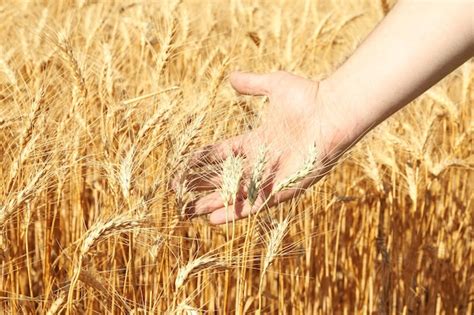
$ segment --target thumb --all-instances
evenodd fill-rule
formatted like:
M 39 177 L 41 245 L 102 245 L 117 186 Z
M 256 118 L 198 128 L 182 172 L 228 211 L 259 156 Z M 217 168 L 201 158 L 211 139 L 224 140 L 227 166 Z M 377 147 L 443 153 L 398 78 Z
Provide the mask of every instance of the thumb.
M 238 72 L 233 72 L 230 76 L 230 82 L 234 89 L 238 92 L 242 94 L 252 95 L 259 96 L 268 95 L 270 90 L 269 77 L 267 74 L 261 74 Z

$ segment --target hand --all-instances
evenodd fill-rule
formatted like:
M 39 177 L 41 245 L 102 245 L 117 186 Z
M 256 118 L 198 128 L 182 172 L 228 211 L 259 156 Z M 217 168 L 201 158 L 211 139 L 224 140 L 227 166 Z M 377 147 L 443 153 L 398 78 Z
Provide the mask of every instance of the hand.
M 237 73 L 231 74 L 230 81 L 236 91 L 242 94 L 268 97 L 270 103 L 263 115 L 261 126 L 247 133 L 207 147 L 194 155 L 192 165 L 198 165 L 220 163 L 233 154 L 244 157 L 244 168 L 239 191 L 235 200 L 228 200 L 228 204 L 236 203 L 226 209 L 220 190 L 220 175 L 208 177 L 200 176 L 190 181 L 192 189 L 200 190 L 215 188 L 213 192 L 195 201 L 190 209 L 190 215 L 210 214 L 209 219 L 212 224 L 220 224 L 230 220 L 243 218 L 259 210 L 264 206 L 271 206 L 292 198 L 314 183 L 327 172 L 335 160 L 351 144 L 351 127 L 346 123 L 349 112 L 338 115 L 336 107 L 329 107 L 329 98 L 324 97 L 325 93 L 323 83 L 313 81 L 284 72 L 278 72 L 270 74 Z M 249 203 L 248 196 L 249 179 L 262 148 L 265 150 L 265 167 L 262 184 L 258 192 L 258 196 Z M 317 157 L 314 167 L 294 185 L 273 194 L 276 187 L 301 169 L 309 157 L 311 147 L 316 149 Z

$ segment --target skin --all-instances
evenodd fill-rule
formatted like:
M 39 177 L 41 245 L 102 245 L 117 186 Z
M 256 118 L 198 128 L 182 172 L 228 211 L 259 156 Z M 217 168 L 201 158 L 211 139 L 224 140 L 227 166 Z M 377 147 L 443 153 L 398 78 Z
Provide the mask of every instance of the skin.
M 325 80 L 317 82 L 284 72 L 261 74 L 236 72 L 231 74 L 230 82 L 235 90 L 242 94 L 268 97 L 269 101 L 260 126 L 250 132 L 207 147 L 197 152 L 193 160 L 194 164 L 218 163 L 231 154 L 243 155 L 246 162 L 246 169 L 243 177 L 241 190 L 229 217 L 230 220 L 243 218 L 260 209 L 275 184 L 292 175 L 302 167 L 310 147 L 315 144 L 319 154 L 316 169 L 295 187 L 276 194 L 265 206 L 271 206 L 293 198 L 325 175 L 337 159 L 368 132 L 414 99 L 473 56 L 474 48 L 474 2 L 470 1 L 400 1 L 380 23 L 347 61 Z M 195 215 L 208 214 L 210 223 L 217 224 L 226 223 L 226 210 L 220 194 L 215 188 L 219 186 L 219 177 L 192 179 L 193 189 L 199 190 L 214 189 L 193 203 L 190 212 Z M 246 183 L 257 155 L 263 144 L 267 149 L 267 161 L 265 175 L 266 181 L 255 204 L 251 207 L 246 198 Z

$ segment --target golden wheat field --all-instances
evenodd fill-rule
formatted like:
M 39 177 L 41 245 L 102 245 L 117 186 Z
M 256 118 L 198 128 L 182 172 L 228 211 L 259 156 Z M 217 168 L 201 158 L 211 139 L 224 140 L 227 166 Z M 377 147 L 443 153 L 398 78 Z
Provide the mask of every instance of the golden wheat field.
M 191 218 L 183 215 L 183 208 L 194 196 L 184 188 L 177 191 L 171 184 L 177 174 L 188 171 L 186 163 L 193 150 L 256 126 L 266 98 L 237 96 L 228 83 L 228 74 L 235 69 L 262 72 L 285 70 L 313 79 L 322 79 L 343 62 L 382 18 L 391 5 L 384 1 L 343 0 L 251 1 L 238 0 L 220 1 L 33 1 L 19 0 L 0 3 L 0 314 L 10 314 L 372 314 L 474 314 L 473 108 L 474 92 L 473 61 L 469 61 L 359 142 L 324 179 L 297 199 L 226 227 L 209 225 L 206 216 Z

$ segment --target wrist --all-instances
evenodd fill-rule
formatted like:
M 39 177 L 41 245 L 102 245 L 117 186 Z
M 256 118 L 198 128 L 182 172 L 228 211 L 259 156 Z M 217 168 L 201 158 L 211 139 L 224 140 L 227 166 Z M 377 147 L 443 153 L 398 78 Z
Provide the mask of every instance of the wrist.
M 352 98 L 347 99 L 346 95 L 350 95 L 344 89 L 342 85 L 334 81 L 332 77 L 322 80 L 319 84 L 319 88 L 317 96 L 318 120 L 320 123 L 321 137 L 325 143 L 324 146 L 326 153 L 329 157 L 338 155 L 348 149 L 357 142 L 366 130 L 363 118 L 357 109 L 359 108 Z

